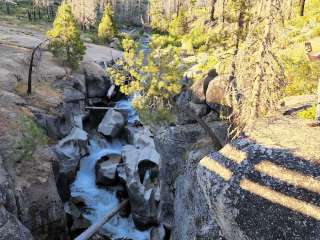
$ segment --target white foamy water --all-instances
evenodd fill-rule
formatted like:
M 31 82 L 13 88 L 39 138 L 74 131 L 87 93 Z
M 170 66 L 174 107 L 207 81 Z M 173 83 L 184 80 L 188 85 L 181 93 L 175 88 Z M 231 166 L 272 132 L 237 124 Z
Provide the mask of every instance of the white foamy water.
M 82 159 L 80 165 L 80 169 L 77 174 L 75 182 L 71 185 L 71 192 L 74 197 L 81 196 L 85 201 L 86 205 L 89 210 L 84 216 L 93 223 L 117 206 L 119 202 L 115 195 L 115 192 L 109 191 L 102 188 L 98 188 L 95 182 L 95 164 L 99 159 L 107 154 L 114 153 L 118 154 L 121 153 L 122 143 L 118 140 L 114 140 L 113 142 L 109 142 L 107 147 L 103 148 L 99 147 L 94 141 L 91 141 L 90 151 L 90 155 Z M 127 218 L 123 218 L 117 215 L 109 222 L 103 226 L 103 230 L 107 231 L 112 237 L 114 239 L 122 238 L 136 240 L 149 240 L 149 231 L 140 232 L 135 227 L 131 217 Z
M 79 196 L 84 199 L 88 210 L 84 216 L 93 223 L 109 212 L 119 204 L 119 202 L 115 195 L 115 191 L 109 191 L 104 188 L 100 188 L 96 185 L 95 166 L 97 161 L 102 157 L 108 154 L 121 154 L 122 147 L 124 143 L 117 139 L 114 139 L 105 146 L 103 147 L 99 146 L 94 140 L 90 141 L 90 154 L 81 160 L 80 167 L 75 180 L 71 187 L 71 194 L 74 198 Z M 123 218 L 116 214 L 108 223 L 103 226 L 103 230 L 113 237 L 111 238 L 113 239 L 149 240 L 149 231 L 140 231 L 135 228 L 132 218 Z M 128 123 L 132 124 L 137 120 L 139 120 L 137 113 L 132 109 L 131 104 L 128 100 L 122 100 L 117 103 L 117 107 L 127 110 L 128 116 Z
M 132 107 L 131 102 L 125 99 L 123 100 L 121 100 L 116 103 L 116 108 L 124 109 L 127 112 L 128 116 L 128 123 L 131 124 L 136 123 L 134 122 L 139 121 L 139 117 L 137 113 Z

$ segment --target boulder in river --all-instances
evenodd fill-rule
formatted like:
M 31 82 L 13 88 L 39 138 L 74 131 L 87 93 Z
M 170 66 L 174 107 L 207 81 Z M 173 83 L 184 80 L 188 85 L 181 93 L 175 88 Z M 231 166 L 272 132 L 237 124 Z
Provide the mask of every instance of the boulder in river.
M 111 155 L 110 159 L 105 160 L 105 159 L 98 161 L 95 167 L 96 175 L 96 182 L 98 185 L 111 186 L 116 184 L 117 182 L 117 167 L 121 160 L 121 156 L 116 156 L 112 157 Z
M 88 133 L 83 130 L 77 127 L 76 127 L 72 129 L 70 134 L 66 137 L 59 141 L 58 146 L 57 144 L 56 150 L 58 154 L 68 158 L 75 159 L 80 158 L 84 156 L 88 153 Z
M 99 124 L 98 131 L 104 135 L 108 137 L 110 137 L 114 138 L 118 136 L 121 131 L 124 127 L 125 123 L 125 120 L 122 114 L 116 110 L 110 109 L 105 115 L 101 123 Z
M 83 68 L 84 73 L 85 72 L 88 91 L 88 96 L 91 98 L 105 98 L 107 95 L 108 90 L 112 84 L 110 80 L 107 78 L 104 70 L 101 66 L 94 62 L 89 61 L 91 62 L 85 62 L 82 64 Z
M 151 227 L 156 225 L 158 221 L 157 217 L 158 209 L 158 204 L 155 198 L 155 194 L 156 190 L 154 189 L 150 189 L 146 191 L 144 186 L 140 183 L 139 179 L 133 179 L 128 185 L 128 191 L 131 208 L 132 217 L 136 227 L 140 230 L 145 230 Z

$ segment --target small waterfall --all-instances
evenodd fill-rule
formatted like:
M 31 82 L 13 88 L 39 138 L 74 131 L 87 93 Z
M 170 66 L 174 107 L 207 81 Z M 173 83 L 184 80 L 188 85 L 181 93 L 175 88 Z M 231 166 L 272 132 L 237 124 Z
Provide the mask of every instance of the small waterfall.
M 102 157 L 108 154 L 121 154 L 122 147 L 126 143 L 120 139 L 114 139 L 108 142 L 103 146 L 99 145 L 96 140 L 90 140 L 90 152 L 88 156 L 81 159 L 80 167 L 75 180 L 71 186 L 71 191 L 72 197 L 79 197 L 84 198 L 87 210 L 84 214 L 84 217 L 91 221 L 92 223 L 110 211 L 119 204 L 115 191 L 104 188 L 100 188 L 96 184 L 95 166 L 97 161 Z M 136 229 L 131 216 L 128 218 L 123 218 L 118 215 L 116 215 L 111 221 L 104 225 L 102 230 L 113 239 L 149 240 L 149 231 L 140 231 Z M 127 100 L 120 100 L 116 106 L 126 110 L 128 117 L 128 124 L 132 124 L 139 119 L 137 113 L 133 110 L 129 101 Z

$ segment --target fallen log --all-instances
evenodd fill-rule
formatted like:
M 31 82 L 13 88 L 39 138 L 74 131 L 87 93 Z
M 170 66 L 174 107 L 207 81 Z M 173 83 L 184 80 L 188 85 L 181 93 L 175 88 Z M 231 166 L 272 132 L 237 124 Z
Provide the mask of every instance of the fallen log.
M 92 224 L 89 228 L 76 238 L 74 239 L 77 240 L 87 240 L 91 237 L 107 222 L 113 217 L 123 208 L 128 204 L 128 200 L 125 200 L 122 202 L 115 208 L 109 213 L 106 214 L 103 218 L 99 219 L 96 223 Z

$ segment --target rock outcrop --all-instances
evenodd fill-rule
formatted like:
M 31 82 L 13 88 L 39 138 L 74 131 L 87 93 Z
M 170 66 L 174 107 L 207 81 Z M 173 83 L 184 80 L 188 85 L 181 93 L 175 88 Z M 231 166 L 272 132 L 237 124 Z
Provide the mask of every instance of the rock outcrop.
M 86 80 L 88 88 L 88 96 L 91 98 L 105 98 L 107 95 L 108 90 L 111 86 L 112 85 L 111 81 L 107 78 L 104 70 L 101 66 L 95 63 L 90 61 L 91 62 L 86 62 L 82 63 L 83 70 L 86 74 Z
M 319 189 L 320 183 L 318 179 L 320 172 L 319 164 L 320 160 L 319 143 L 320 130 L 309 128 L 306 122 L 289 117 L 278 116 L 277 118 L 257 121 L 253 128 L 246 130 L 246 136 L 233 141 L 218 152 L 212 152 L 201 160 L 197 168 L 197 179 L 210 214 L 220 228 L 221 233 L 224 238 L 230 240 L 247 239 L 302 239 L 315 240 L 319 238 L 320 221 L 320 214 Z
M 188 157 L 189 152 L 193 149 L 200 149 L 208 144 L 210 146 L 209 150 L 217 148 L 208 139 L 203 129 L 198 124 L 190 124 L 166 128 L 158 131 L 155 139 L 156 147 L 161 156 L 160 167 L 160 220 L 165 226 L 173 231 L 173 239 L 195 239 L 191 237 L 196 236 L 196 228 L 194 215 L 196 215 L 194 211 L 193 198 L 198 198 L 197 193 L 193 190 L 199 188 L 194 183 L 194 174 L 195 170 L 194 166 L 189 169 L 193 169 L 193 173 L 186 171 L 189 162 Z M 217 122 L 209 124 L 217 133 L 217 134 L 223 143 L 226 139 L 227 127 L 222 123 Z M 189 237 L 186 231 L 182 234 L 174 233 L 178 227 L 185 227 L 193 225 L 194 234 Z M 201 139 L 207 139 L 206 143 L 201 145 Z M 183 214 L 188 215 L 189 210 L 194 212 L 185 218 Z M 189 202 L 190 204 L 187 209 L 177 205 L 187 206 Z M 180 197 L 188 197 L 184 200 L 178 198 L 178 193 Z M 198 221 L 204 224 L 206 221 Z M 178 236 L 182 236 L 186 238 L 178 238 Z M 206 154 L 207 150 L 201 154 Z M 195 159 L 199 160 L 199 156 Z M 191 222 L 189 218 L 193 218 Z
M 95 167 L 96 175 L 96 183 L 99 185 L 107 186 L 111 186 L 116 184 L 118 179 L 117 174 L 118 165 L 121 163 L 121 156 L 117 155 L 111 155 L 103 157 L 101 160 L 98 160 Z
M 0 240 L 32 240 L 34 239 L 29 230 L 23 225 L 21 223 L 16 216 L 9 212 L 2 206 L 0 206 Z
M 120 180 L 126 184 L 128 192 L 131 207 L 131 211 L 134 222 L 138 229 L 144 230 L 149 228 L 158 224 L 159 187 L 158 189 L 159 165 L 160 157 L 155 148 L 153 137 L 149 129 L 142 128 L 128 127 L 128 135 L 129 143 L 133 144 L 124 146 L 122 151 L 123 165 L 118 167 L 118 173 Z
M 115 110 L 110 109 L 105 115 L 101 123 L 99 124 L 98 131 L 104 135 L 108 137 L 116 138 L 118 135 L 124 127 L 125 123 L 125 120 L 122 114 L 119 112 Z

